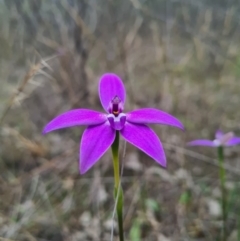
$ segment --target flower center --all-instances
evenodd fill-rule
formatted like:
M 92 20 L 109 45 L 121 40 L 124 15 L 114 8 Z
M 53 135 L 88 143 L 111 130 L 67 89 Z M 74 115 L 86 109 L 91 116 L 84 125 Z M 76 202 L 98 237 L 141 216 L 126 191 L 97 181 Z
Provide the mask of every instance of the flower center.
M 220 140 L 223 145 L 226 144 L 227 144 L 228 141 L 234 137 L 234 133 L 233 132 L 229 132 L 225 134 L 220 138 Z
M 107 117 L 110 124 L 112 128 L 116 130 L 120 130 L 124 127 L 126 119 L 126 114 L 122 113 L 123 109 L 123 104 L 120 98 L 116 95 L 112 100 L 109 105 L 109 109 L 108 107 L 109 113 Z
M 110 124 L 112 128 L 116 130 L 120 130 L 124 127 L 126 120 L 126 114 L 122 113 L 121 113 L 117 116 L 116 116 L 113 114 L 108 114 L 108 116 L 107 117 Z
M 108 109 L 110 114 L 113 114 L 116 118 L 123 110 L 123 104 L 120 98 L 116 95 L 112 100 L 109 105 L 109 108 Z
M 214 144 L 217 146 L 222 146 L 226 144 L 227 144 L 228 141 L 234 137 L 234 133 L 232 132 L 228 132 L 230 133 L 227 133 L 222 136 L 220 136 L 222 137 L 214 140 Z

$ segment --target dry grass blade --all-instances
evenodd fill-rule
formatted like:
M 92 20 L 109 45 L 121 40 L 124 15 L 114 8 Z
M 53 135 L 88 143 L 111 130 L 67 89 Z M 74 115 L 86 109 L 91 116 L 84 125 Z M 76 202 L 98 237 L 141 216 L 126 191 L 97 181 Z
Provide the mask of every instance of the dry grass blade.
M 8 135 L 13 136 L 15 137 L 17 141 L 22 145 L 20 146 L 26 149 L 30 152 L 39 156 L 44 156 L 46 152 L 44 146 L 39 143 L 37 143 L 29 139 L 22 135 L 16 130 L 12 128 L 8 127 L 4 127 L 3 129 Z
M 166 143 L 164 143 L 165 148 L 171 150 L 169 149 L 175 148 L 178 153 L 181 153 L 187 156 L 192 157 L 196 159 L 200 160 L 212 165 L 219 167 L 219 164 L 217 160 L 213 158 L 211 158 L 205 155 L 201 154 L 198 153 L 194 151 L 188 150 L 186 148 L 174 146 L 174 145 Z M 230 166 L 231 165 L 225 164 L 224 163 L 224 167 L 226 171 L 231 173 L 233 174 L 240 175 L 240 170 Z
M 46 63 L 47 61 L 57 57 L 58 56 L 53 56 L 45 59 L 43 59 L 38 63 L 33 65 L 30 69 L 25 75 L 20 83 L 20 84 L 16 90 L 9 99 L 4 110 L 3 109 L 3 113 L 0 119 L 0 125 L 2 124 L 6 116 L 11 108 L 14 104 L 18 96 L 23 93 L 24 90 L 26 86 L 32 79 L 37 73 L 47 66 Z
M 62 5 L 69 14 L 79 28 L 82 29 L 83 33 L 84 36 L 90 40 L 92 40 L 94 42 L 96 40 L 94 35 L 93 34 L 89 29 L 81 17 L 78 13 L 76 9 L 70 6 L 71 5 L 64 1 L 61 1 L 61 3 Z
M 68 157 L 72 156 L 74 152 L 76 152 L 78 147 L 77 147 L 66 151 L 58 155 L 42 165 L 41 166 L 34 169 L 27 175 L 22 176 L 20 179 L 21 182 L 26 182 L 30 179 L 34 177 L 42 174 L 54 168 L 63 169 L 67 166 L 68 166 L 71 161 L 71 160 L 69 161 Z M 61 165 L 60 166 L 61 161 L 60 158 L 66 158 L 67 161 Z
M 9 111 L 13 105 L 16 99 L 19 95 L 19 94 L 23 92 L 24 89 L 27 84 L 34 76 L 39 70 L 42 66 L 41 62 L 37 64 L 32 66 L 30 69 L 26 74 L 21 82 L 19 86 L 15 92 L 10 98 L 7 104 L 2 116 L 0 120 L 0 124 L 2 124 L 3 121 Z

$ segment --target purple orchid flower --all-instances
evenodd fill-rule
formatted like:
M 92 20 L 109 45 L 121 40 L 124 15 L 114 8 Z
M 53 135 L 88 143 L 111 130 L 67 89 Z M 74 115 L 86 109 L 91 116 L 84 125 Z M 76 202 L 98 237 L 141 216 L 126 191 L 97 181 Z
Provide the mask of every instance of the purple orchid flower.
M 192 141 L 188 143 L 187 144 L 187 145 L 192 146 L 207 146 L 211 147 L 228 146 L 234 146 L 240 144 L 240 137 L 235 137 L 233 132 L 229 132 L 224 134 L 221 130 L 217 130 L 215 134 L 215 139 L 213 140 L 209 140 L 201 139 Z
M 146 125 L 154 123 L 173 126 L 178 128 L 183 129 L 183 126 L 179 120 L 165 112 L 152 108 L 147 108 L 135 110 L 127 113 L 123 113 L 125 99 L 126 97 L 125 88 L 121 79 L 116 75 L 112 73 L 107 73 L 102 76 L 99 83 L 99 95 L 101 103 L 107 113 L 101 113 L 93 110 L 83 109 L 79 109 L 71 110 L 58 116 L 46 125 L 43 131 L 44 134 L 57 129 L 81 125 L 86 125 L 88 126 L 83 133 L 80 146 L 80 173 L 82 174 L 88 171 L 102 156 L 114 142 L 116 131 L 119 131 L 121 135 L 124 139 L 144 152 L 165 168 L 166 164 L 166 157 L 161 143 L 155 132 Z

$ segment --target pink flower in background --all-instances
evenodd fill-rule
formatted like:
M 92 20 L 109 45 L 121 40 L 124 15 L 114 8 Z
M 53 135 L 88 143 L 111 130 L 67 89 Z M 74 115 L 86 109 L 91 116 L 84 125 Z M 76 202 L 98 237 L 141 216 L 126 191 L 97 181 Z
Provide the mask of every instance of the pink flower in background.
M 88 126 L 82 136 L 80 147 L 80 173 L 86 173 L 101 157 L 110 147 L 113 143 L 117 131 L 119 131 L 120 135 L 128 142 L 140 149 L 161 165 L 165 167 L 166 165 L 166 157 L 161 143 L 155 132 L 145 124 L 159 124 L 168 125 L 183 129 L 183 126 L 179 120 L 165 112 L 152 108 L 147 108 L 135 110 L 127 113 L 123 113 L 126 96 L 124 84 L 118 76 L 112 73 L 107 73 L 102 76 L 99 83 L 99 95 L 101 103 L 106 112 L 107 113 L 101 113 L 93 110 L 85 109 L 79 109 L 71 110 L 60 115 L 55 118 L 44 127 L 43 134 L 47 133 L 51 131 L 67 127 L 71 127 L 80 125 L 84 125 Z
M 192 141 L 188 143 L 187 144 L 187 145 L 192 146 L 208 146 L 212 147 L 227 146 L 234 146 L 240 144 L 240 137 L 235 137 L 233 132 L 229 132 L 225 134 L 220 130 L 217 130 L 215 134 L 215 139 L 213 140 L 199 139 Z

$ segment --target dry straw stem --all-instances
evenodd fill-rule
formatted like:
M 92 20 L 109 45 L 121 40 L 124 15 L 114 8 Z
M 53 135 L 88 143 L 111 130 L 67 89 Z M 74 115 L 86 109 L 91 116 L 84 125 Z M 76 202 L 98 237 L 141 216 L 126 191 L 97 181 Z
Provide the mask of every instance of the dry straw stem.
M 75 22 L 77 26 L 81 29 L 84 36 L 95 43 L 96 39 L 92 32 L 91 31 L 87 26 L 81 17 L 76 9 L 70 6 L 71 5 L 64 1 L 61 1 L 61 3 L 62 5 L 72 18 Z M 99 42 L 99 39 L 98 40 Z
M 182 147 L 178 147 L 174 145 L 167 143 L 163 143 L 165 148 L 170 150 L 173 148 L 175 148 L 177 152 L 185 155 L 205 162 L 214 166 L 219 167 L 218 161 L 202 154 L 200 154 L 196 152 L 192 151 Z M 226 171 L 236 175 L 240 175 L 240 170 L 227 164 L 223 164 L 224 168 Z
M 58 56 L 53 56 L 45 59 L 43 59 L 38 63 L 33 65 L 30 69 L 25 75 L 20 83 L 20 84 L 7 103 L 2 115 L 0 119 L 0 125 L 2 124 L 6 116 L 11 108 L 14 104 L 17 98 L 24 90 L 27 85 L 33 78 L 37 73 L 42 73 L 42 69 L 46 67 L 48 67 L 47 61 L 57 57 Z
M 69 157 L 73 156 L 73 152 L 74 154 L 78 148 L 78 146 L 75 147 L 70 149 L 64 152 L 49 160 L 45 160 L 47 161 L 42 165 L 41 166 L 34 169 L 27 175 L 25 173 L 21 178 L 20 176 L 20 181 L 23 182 L 28 182 L 28 181 L 36 176 L 40 175 L 49 171 L 53 169 L 59 169 L 60 171 L 65 169 L 72 161 L 71 157 L 70 159 Z M 65 162 L 62 162 L 62 158 L 66 159 L 65 160 Z
M 33 154 L 40 156 L 44 156 L 46 151 L 43 145 L 41 145 L 27 138 L 22 135 L 16 130 L 12 128 L 8 127 L 4 127 L 3 130 L 10 135 L 15 137 L 17 141 L 21 144 L 21 146 L 29 151 Z
M 229 47 L 226 53 L 226 51 L 222 52 L 220 48 L 219 49 L 216 45 L 212 44 L 208 41 L 206 41 L 206 38 L 213 39 L 218 39 L 218 37 L 215 32 L 209 30 L 209 27 L 211 23 L 211 10 L 205 8 L 204 7 L 202 12 L 203 12 L 205 21 L 200 31 L 195 31 L 195 28 L 185 27 L 180 24 L 176 22 L 174 23 L 175 27 L 189 34 L 193 37 L 194 43 L 194 44 L 198 43 L 197 44 L 196 48 L 201 47 L 201 49 L 209 51 L 211 53 L 228 61 L 233 65 L 237 67 L 237 65 L 233 57 L 229 56 L 228 55 Z M 167 24 L 167 20 L 162 16 L 154 14 L 150 9 L 142 4 L 141 1 L 137 0 L 130 0 L 134 8 L 140 11 L 146 15 L 147 16 L 157 20 L 166 24 Z M 233 11 L 230 7 L 227 12 L 226 16 L 224 20 L 224 25 L 223 29 L 224 33 L 228 33 L 230 30 L 231 23 L 233 16 L 231 15 L 234 10 Z M 187 14 L 186 9 L 184 12 L 184 16 L 188 15 Z M 221 12 L 223 14 L 220 9 L 217 11 Z M 195 2 L 191 1 L 191 4 Z

